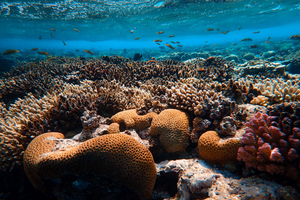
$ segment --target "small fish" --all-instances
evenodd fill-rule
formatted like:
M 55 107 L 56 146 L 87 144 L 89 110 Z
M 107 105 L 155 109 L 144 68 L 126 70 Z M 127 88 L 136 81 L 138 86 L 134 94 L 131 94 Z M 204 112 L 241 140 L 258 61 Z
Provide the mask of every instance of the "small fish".
M 87 50 L 83 50 L 83 51 L 92 55 L 95 54 L 91 51 Z
M 257 46 L 255 45 L 253 45 L 249 47 L 253 48 L 257 48 Z
M 215 29 L 211 28 L 207 28 L 209 29 L 206 29 L 206 31 L 213 31 Z
M 66 46 L 66 43 L 63 41 L 62 41 L 65 46 Z
M 132 30 L 130 30 L 130 33 L 134 33 L 134 31 Z
M 79 50 L 77 48 L 75 51 L 79 52 Z
M 245 41 L 243 42 L 250 41 L 254 41 L 250 38 L 245 38 L 239 41 Z
M 134 38 L 134 40 L 139 40 L 140 38 L 141 37 L 138 37 Z
M 218 29 L 217 27 L 217 31 L 220 31 L 219 27 Z
M 161 31 L 157 32 L 157 34 L 163 34 L 164 32 L 165 31 Z
M 170 41 L 171 43 L 176 44 L 176 42 L 172 41 Z
M 180 44 L 180 41 L 175 42 L 178 44 Z
M 206 44 L 208 41 L 205 41 Z
M 156 44 L 159 45 L 161 44 L 157 42 Z
M 264 42 L 266 43 L 271 43 L 271 42 L 267 40 L 267 41 Z
M 257 31 L 253 32 L 253 34 L 257 34 L 261 32 L 260 31 Z
M 290 38 L 290 39 L 295 40 L 300 40 L 300 35 L 292 35 Z
M 31 51 L 35 51 L 39 49 L 37 48 L 32 48 Z
M 80 31 L 78 29 L 74 29 L 75 31 L 79 33 Z
M 235 43 L 231 44 L 234 46 L 237 44 Z
M 162 42 L 164 40 L 155 39 L 157 40 L 152 41 L 155 42 Z
M 225 32 L 221 32 L 222 34 L 226 34 L 231 31 L 226 31 Z
M 184 47 L 181 45 L 176 45 L 179 47 Z
M 51 28 L 51 31 L 57 31 L 55 29 Z
M 42 36 L 40 36 L 39 38 L 41 41 L 42 37 Z
M 11 49 L 8 50 L 7 50 L 1 55 L 9 55 L 21 52 L 19 50 Z
M 212 46 L 217 46 L 217 44 L 213 44 Z
M 54 37 L 54 36 L 51 32 L 51 36 Z
M 40 51 L 36 53 L 39 53 L 37 54 L 44 55 L 49 55 L 49 53 L 47 52 Z
M 242 28 L 240 27 L 237 29 L 240 30 Z
M 172 49 L 176 49 L 176 48 L 169 44 L 165 44 L 166 46 Z
M 53 61 L 57 61 L 59 59 L 56 57 L 50 57 L 52 58 L 48 58 L 45 60 L 49 62 Z
M 270 40 L 271 38 L 272 37 L 268 37 L 267 40 Z
M 168 38 L 175 37 L 175 35 L 171 35 L 169 36 L 168 37 Z

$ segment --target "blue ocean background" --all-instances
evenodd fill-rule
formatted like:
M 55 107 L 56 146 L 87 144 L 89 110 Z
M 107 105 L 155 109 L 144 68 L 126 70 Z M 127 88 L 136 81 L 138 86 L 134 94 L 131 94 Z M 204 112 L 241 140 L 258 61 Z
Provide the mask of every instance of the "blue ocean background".
M 214 45 L 216 49 L 231 46 L 234 42 L 238 45 L 255 45 L 263 43 L 268 39 L 273 42 L 288 40 L 290 36 L 300 33 L 300 2 L 295 0 L 285 1 L 276 0 L 272 1 L 255 1 L 251 0 L 243 1 L 200 1 L 185 1 L 181 0 L 171 1 L 109 1 L 87 0 L 73 0 L 61 1 L 47 0 L 37 1 L 33 0 L 17 1 L 9 0 L 0 2 L 0 51 L 3 52 L 8 49 L 18 49 L 22 53 L 36 55 L 29 49 L 36 48 L 43 51 L 53 51 L 49 54 L 62 55 L 69 53 L 80 56 L 92 56 L 82 51 L 86 49 L 92 51 L 97 55 L 104 54 L 119 54 L 113 50 L 131 49 L 140 50 L 161 50 L 163 46 L 169 50 L 164 44 L 171 44 L 170 41 L 179 41 L 181 46 L 171 51 L 192 51 L 197 47 Z M 253 38 L 252 42 L 240 42 L 244 38 Z M 157 39 L 163 40 L 160 45 L 152 41 Z M 210 27 L 214 31 L 207 31 Z M 163 30 L 163 34 L 156 33 Z M 9 55 L 5 57 L 12 57 L 15 55 Z M 78 33 L 73 29 L 79 29 Z M 176 35 L 169 39 L 170 35 Z M 226 34 L 220 33 L 230 31 Z M 260 33 L 254 34 L 257 30 Z M 138 36 L 141 39 L 135 40 Z M 62 41 L 66 42 L 65 46 Z

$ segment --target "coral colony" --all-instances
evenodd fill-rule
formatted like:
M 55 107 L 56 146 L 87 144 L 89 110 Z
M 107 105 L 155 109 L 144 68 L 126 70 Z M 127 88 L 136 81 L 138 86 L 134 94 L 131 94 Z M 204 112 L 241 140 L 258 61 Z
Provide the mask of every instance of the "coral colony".
M 219 57 L 210 56 L 205 59 L 192 59 L 185 62 L 168 60 L 134 61 L 116 56 L 104 56 L 100 59 L 60 58 L 66 64 L 62 65 L 47 61 L 40 61 L 30 64 L 19 65 L 4 73 L 0 82 L 1 93 L 0 116 L 0 147 L 1 178 L 14 190 L 20 190 L 18 180 L 11 177 L 26 175 L 28 183 L 22 194 L 29 197 L 32 192 L 38 190 L 55 198 L 64 199 L 84 199 L 92 196 L 105 199 L 160 199 L 165 198 L 198 199 L 202 196 L 221 199 L 230 198 L 234 199 L 261 198 L 272 195 L 285 200 L 288 193 L 291 199 L 299 199 L 298 186 L 299 182 L 300 150 L 300 80 L 298 75 L 291 75 L 281 66 L 271 65 L 261 68 L 251 64 L 237 68 L 235 63 Z M 284 182 L 276 182 L 276 179 L 259 177 L 262 173 L 281 176 Z M 8 187 L 1 187 L 0 196 L 9 193 Z M 269 70 L 275 70 L 277 75 L 271 76 Z M 263 188 L 269 188 L 267 193 L 262 192 Z

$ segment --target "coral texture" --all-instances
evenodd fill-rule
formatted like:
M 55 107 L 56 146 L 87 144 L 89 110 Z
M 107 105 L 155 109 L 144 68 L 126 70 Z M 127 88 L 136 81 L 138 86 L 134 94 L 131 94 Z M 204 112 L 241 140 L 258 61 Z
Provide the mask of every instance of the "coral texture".
M 186 113 L 182 111 L 174 109 L 169 109 L 162 111 L 160 114 L 153 118 L 150 129 L 150 135 L 155 136 L 159 136 L 159 140 L 163 147 L 166 151 L 171 153 L 183 151 L 185 150 L 189 143 L 189 134 L 188 136 L 189 128 L 189 122 L 188 117 Z
M 112 134 L 119 133 L 120 132 L 119 125 L 118 123 L 113 123 L 111 124 L 110 124 L 107 130 L 108 134 Z
M 263 114 L 259 112 L 254 115 L 245 125 L 249 127 L 241 140 L 243 146 L 238 149 L 238 160 L 244 161 L 247 167 L 251 167 L 256 168 L 261 171 L 265 171 L 271 174 L 277 174 L 284 175 L 293 179 L 299 179 L 299 168 L 300 160 L 299 156 L 300 146 L 300 123 L 297 122 L 300 116 L 299 107 L 294 114 L 289 115 L 281 113 L 281 117 L 275 116 L 268 116 L 267 114 Z
M 221 141 L 221 139 L 215 131 L 207 131 L 201 135 L 198 141 L 198 145 L 199 153 L 200 157 L 204 159 L 206 161 L 219 164 L 224 164 L 228 162 L 229 161 L 235 161 L 236 159 L 238 149 L 240 145 L 240 143 L 239 139 L 230 138 L 223 141 Z
M 149 113 L 145 115 L 138 115 L 136 109 L 130 109 L 132 110 L 128 110 L 120 112 L 111 117 L 111 120 L 114 122 L 119 124 L 120 125 L 125 124 L 127 129 L 129 129 L 134 128 L 138 130 L 142 130 L 150 126 L 152 120 L 155 115 L 156 117 L 156 113 Z
M 110 134 L 91 139 L 77 145 L 71 146 L 63 151 L 51 151 L 58 141 L 58 139 L 63 139 L 63 135 L 59 133 L 46 133 L 35 138 L 28 146 L 24 154 L 24 170 L 35 187 L 43 191 L 48 191 L 44 183 L 44 179 L 55 178 L 59 178 L 63 173 L 80 174 L 88 172 L 96 174 L 103 175 L 117 183 L 124 185 L 136 192 L 142 200 L 150 197 L 153 189 L 156 178 L 156 170 L 153 158 L 149 150 L 130 136 L 122 134 Z

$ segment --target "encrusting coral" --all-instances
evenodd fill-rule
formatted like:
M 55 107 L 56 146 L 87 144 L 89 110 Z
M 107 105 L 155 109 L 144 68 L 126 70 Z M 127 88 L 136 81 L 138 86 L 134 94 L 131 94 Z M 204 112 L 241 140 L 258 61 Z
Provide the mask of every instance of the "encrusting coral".
M 198 148 L 200 157 L 204 159 L 205 161 L 218 164 L 225 164 L 230 161 L 236 161 L 237 154 L 240 143 L 239 139 L 235 138 L 230 138 L 223 141 L 221 141 L 221 139 L 215 131 L 207 131 L 201 135 L 198 141 Z
M 115 182 L 126 186 L 138 194 L 141 199 L 146 199 L 151 196 L 156 178 L 156 169 L 152 155 L 148 149 L 138 142 L 133 137 L 123 134 L 109 134 L 97 137 L 69 147 L 63 150 L 55 149 L 59 142 L 59 140 L 64 138 L 63 134 L 53 132 L 43 134 L 35 138 L 28 146 L 24 154 L 24 168 L 28 177 L 34 186 L 40 190 L 47 192 L 46 179 L 53 179 L 58 178 L 65 173 L 75 174 L 92 173 L 96 175 L 102 175 L 110 179 Z
M 150 129 L 150 135 L 153 136 L 159 136 L 159 140 L 164 149 L 168 152 L 171 153 L 184 151 L 185 149 L 189 144 L 189 134 L 188 136 L 189 128 L 189 122 L 188 117 L 186 113 L 182 111 L 174 109 L 168 109 L 163 111 L 158 115 L 153 118 Z
M 299 153 L 300 149 L 300 125 L 299 121 L 300 115 L 300 110 L 298 106 L 292 114 L 287 114 L 286 110 L 281 111 L 279 110 L 271 110 L 270 113 L 274 114 L 279 112 L 280 116 L 271 116 L 258 112 L 245 125 L 249 127 L 241 140 L 243 146 L 239 148 L 237 159 L 245 162 L 246 166 L 255 168 L 261 171 L 265 171 L 271 174 L 277 174 L 286 176 L 293 179 L 299 179 L 300 171 L 299 169 L 300 159 Z M 293 108 L 288 106 L 285 108 Z M 293 112 L 293 109 L 289 110 Z

